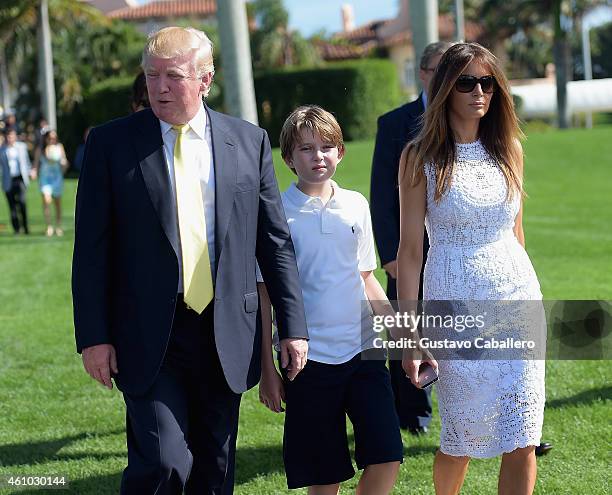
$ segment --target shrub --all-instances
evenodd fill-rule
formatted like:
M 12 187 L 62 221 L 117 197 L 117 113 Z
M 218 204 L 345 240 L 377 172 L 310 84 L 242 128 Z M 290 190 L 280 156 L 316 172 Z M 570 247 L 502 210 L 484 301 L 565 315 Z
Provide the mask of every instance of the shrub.
M 322 68 L 277 70 L 258 74 L 255 78 L 255 87 L 258 110 L 259 124 L 268 131 L 273 146 L 277 146 L 282 124 L 290 112 L 300 105 L 309 104 L 317 104 L 334 114 L 340 123 L 346 140 L 368 139 L 375 136 L 378 116 L 395 107 L 400 102 L 400 88 L 395 65 L 387 60 L 368 59 L 331 64 Z

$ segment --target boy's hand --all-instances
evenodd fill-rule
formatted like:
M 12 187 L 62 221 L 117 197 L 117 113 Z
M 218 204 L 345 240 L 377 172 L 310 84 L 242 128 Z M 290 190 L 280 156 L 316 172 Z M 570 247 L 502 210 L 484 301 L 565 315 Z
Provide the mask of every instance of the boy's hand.
M 287 377 L 291 382 L 303 368 L 306 365 L 308 349 L 308 342 L 304 339 L 288 338 L 280 341 L 281 351 L 281 366 L 283 369 L 287 369 Z
M 392 260 L 381 267 L 394 279 L 397 279 L 397 260 Z
M 259 387 L 259 401 L 272 411 L 277 413 L 284 412 L 282 404 L 285 400 L 284 388 L 281 376 L 279 374 L 275 369 L 262 369 L 262 375 Z

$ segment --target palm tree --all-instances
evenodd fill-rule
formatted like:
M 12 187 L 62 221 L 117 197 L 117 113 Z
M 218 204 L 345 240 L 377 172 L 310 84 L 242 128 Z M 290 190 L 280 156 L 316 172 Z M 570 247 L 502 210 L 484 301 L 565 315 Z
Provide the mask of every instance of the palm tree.
M 89 5 L 83 3 L 78 0 L 3 0 L 3 5 L 0 10 L 0 57 L 4 63 L 6 59 L 6 48 L 9 43 L 15 40 L 16 33 L 26 31 L 35 25 L 38 48 L 37 52 L 38 60 L 38 80 L 42 103 L 42 112 L 51 127 L 57 128 L 56 113 L 56 102 L 52 51 L 51 44 L 51 32 L 49 18 L 49 5 L 53 14 L 53 20 L 65 24 L 70 22 L 76 16 L 86 16 L 95 22 L 106 22 L 101 12 Z M 9 90 L 7 77 L 1 79 L 4 102 L 8 101 Z M 7 73 L 6 67 L 0 66 L 0 78 Z
M 544 24 L 553 27 L 553 54 L 556 71 L 557 101 L 557 111 L 558 127 L 567 128 L 569 124 L 567 100 L 567 82 L 571 77 L 571 54 L 569 37 L 572 19 L 582 17 L 585 12 L 598 5 L 604 4 L 606 0 L 537 0 L 472 0 L 471 4 L 480 4 L 476 10 L 480 10 L 480 19 L 486 30 L 486 36 L 493 47 L 499 47 L 504 40 L 521 30 L 527 35 Z
M 310 42 L 302 37 L 299 32 L 288 30 L 288 24 L 289 16 L 281 0 L 256 0 L 247 5 L 248 15 L 258 23 L 257 29 L 251 33 L 252 51 L 255 68 L 270 68 L 285 67 L 294 65 L 309 66 L 320 64 L 320 58 L 316 49 Z

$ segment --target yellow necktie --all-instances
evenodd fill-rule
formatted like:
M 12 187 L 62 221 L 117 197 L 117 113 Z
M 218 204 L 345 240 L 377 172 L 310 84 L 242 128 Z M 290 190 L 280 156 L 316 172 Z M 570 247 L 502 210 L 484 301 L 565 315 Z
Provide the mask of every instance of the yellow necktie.
M 188 157 L 183 155 L 183 143 L 184 135 L 189 131 L 189 124 L 172 127 L 177 133 L 174 149 L 174 169 L 179 227 L 181 242 L 184 291 L 184 302 L 200 315 L 213 298 L 213 287 L 212 278 L 206 233 L 206 223 L 199 175 L 193 162 L 189 163 Z

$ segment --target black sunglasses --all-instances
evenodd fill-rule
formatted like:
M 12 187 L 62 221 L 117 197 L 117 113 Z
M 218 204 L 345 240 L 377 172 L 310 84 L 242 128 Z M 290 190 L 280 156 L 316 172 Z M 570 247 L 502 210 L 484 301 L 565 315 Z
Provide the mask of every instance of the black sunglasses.
M 458 92 L 467 93 L 473 91 L 477 84 L 480 84 L 481 88 L 484 93 L 493 93 L 497 88 L 497 83 L 495 77 L 491 75 L 485 76 L 478 78 L 474 76 L 462 75 L 455 81 L 455 88 Z

